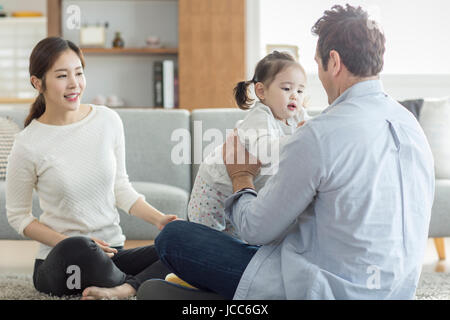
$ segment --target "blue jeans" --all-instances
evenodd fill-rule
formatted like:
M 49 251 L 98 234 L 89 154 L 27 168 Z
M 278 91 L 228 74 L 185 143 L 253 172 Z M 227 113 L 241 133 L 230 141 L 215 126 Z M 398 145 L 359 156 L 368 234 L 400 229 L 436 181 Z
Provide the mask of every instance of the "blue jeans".
M 228 235 L 200 224 L 178 220 L 167 224 L 155 240 L 155 246 L 160 259 L 171 271 L 190 284 L 200 289 L 214 292 L 228 299 L 232 299 L 244 271 L 259 247 L 250 245 Z

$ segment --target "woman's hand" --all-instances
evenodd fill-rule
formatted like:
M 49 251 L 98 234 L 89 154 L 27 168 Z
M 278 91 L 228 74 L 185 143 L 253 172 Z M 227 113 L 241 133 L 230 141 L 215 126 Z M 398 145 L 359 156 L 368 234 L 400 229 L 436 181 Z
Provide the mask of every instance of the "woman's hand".
M 90 238 L 107 254 L 111 259 L 114 255 L 114 254 L 118 252 L 117 249 L 111 248 L 109 244 L 102 240 L 92 237 Z
M 167 215 L 163 213 L 156 209 L 148 203 L 142 198 L 138 198 L 138 200 L 134 203 L 129 212 L 131 214 L 144 220 L 145 221 L 154 225 L 160 230 L 164 228 L 166 224 L 172 221 L 179 219 L 176 215 Z
M 183 220 L 174 215 L 162 215 L 158 222 L 157 221 L 156 225 L 160 231 L 161 230 L 169 223 L 175 220 Z

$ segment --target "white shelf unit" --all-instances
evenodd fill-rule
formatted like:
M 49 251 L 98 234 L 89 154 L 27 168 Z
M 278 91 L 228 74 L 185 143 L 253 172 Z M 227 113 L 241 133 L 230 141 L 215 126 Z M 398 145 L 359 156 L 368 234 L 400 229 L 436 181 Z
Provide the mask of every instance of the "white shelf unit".
M 99 96 L 109 97 L 116 96 L 123 100 L 127 107 L 154 107 L 154 61 L 171 60 L 178 66 L 178 0 L 130 0 L 126 1 L 108 0 L 62 0 L 61 12 L 62 30 L 62 37 L 79 45 L 80 41 L 80 30 L 68 27 L 66 23 L 71 15 L 67 13 L 68 7 L 73 5 L 78 7 L 81 14 L 80 21 L 81 26 L 103 25 L 107 22 L 105 48 L 84 48 L 83 51 L 86 64 L 85 73 L 87 84 L 84 92 L 82 101 L 89 103 Z M 163 48 L 157 49 L 144 48 L 148 36 L 156 36 L 160 38 Z M 126 47 L 122 49 L 111 48 L 115 32 L 120 32 Z
M 36 93 L 30 84 L 29 75 L 29 57 L 33 48 L 39 41 L 47 36 L 47 17 L 41 17 L 17 18 L 11 17 L 0 18 L 0 91 L 0 98 L 13 99 L 29 99 L 35 97 Z

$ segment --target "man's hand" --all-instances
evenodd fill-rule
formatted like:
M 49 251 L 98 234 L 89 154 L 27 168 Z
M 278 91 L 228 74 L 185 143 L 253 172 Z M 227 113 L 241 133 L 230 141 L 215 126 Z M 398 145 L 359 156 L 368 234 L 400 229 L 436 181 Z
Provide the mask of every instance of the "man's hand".
M 304 120 L 300 122 L 299 122 L 297 126 L 297 128 L 298 128 L 304 125 L 306 121 Z
M 233 133 L 227 137 L 226 141 L 223 147 L 223 159 L 229 176 L 233 183 L 234 192 L 246 187 L 254 189 L 253 179 L 259 172 L 261 165 L 258 159 L 248 152 L 240 142 L 237 135 L 237 129 L 235 129 Z

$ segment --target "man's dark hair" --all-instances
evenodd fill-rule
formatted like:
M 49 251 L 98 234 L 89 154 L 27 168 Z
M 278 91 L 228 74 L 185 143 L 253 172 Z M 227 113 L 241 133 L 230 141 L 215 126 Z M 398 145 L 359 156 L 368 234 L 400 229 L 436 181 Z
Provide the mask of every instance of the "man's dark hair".
M 345 8 L 339 5 L 335 5 L 329 10 L 325 11 L 323 16 L 316 22 L 312 28 L 312 33 L 318 36 L 318 55 L 320 56 L 324 70 L 327 71 L 330 50 L 334 50 L 338 52 L 343 63 L 352 74 L 361 77 L 367 77 L 376 75 L 380 73 L 383 67 L 383 57 L 385 50 L 385 39 L 384 35 L 375 22 L 369 19 L 367 13 L 360 7 L 356 8 L 347 4 Z

